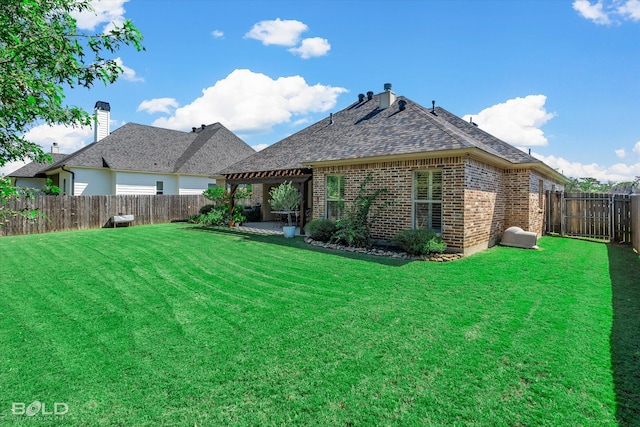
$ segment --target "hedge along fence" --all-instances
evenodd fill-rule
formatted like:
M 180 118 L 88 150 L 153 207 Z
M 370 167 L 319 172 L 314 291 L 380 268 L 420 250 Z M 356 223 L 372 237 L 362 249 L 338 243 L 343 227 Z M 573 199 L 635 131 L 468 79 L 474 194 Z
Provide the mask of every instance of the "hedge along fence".
M 632 240 L 633 246 L 636 252 L 640 254 L 640 195 L 631 195 L 632 203 L 632 215 L 631 221 L 632 225 Z
M 83 229 L 98 228 L 112 225 L 110 219 L 115 215 L 134 215 L 133 225 L 164 223 L 179 220 L 185 220 L 191 215 L 198 213 L 200 207 L 206 204 L 206 199 L 201 195 L 111 195 L 89 196 L 36 196 L 34 200 L 19 200 L 9 202 L 8 207 L 16 210 L 26 207 L 37 209 L 47 216 L 34 221 L 30 221 L 20 217 L 12 218 L 9 223 L 0 227 L 0 236 L 44 233 L 48 232 Z

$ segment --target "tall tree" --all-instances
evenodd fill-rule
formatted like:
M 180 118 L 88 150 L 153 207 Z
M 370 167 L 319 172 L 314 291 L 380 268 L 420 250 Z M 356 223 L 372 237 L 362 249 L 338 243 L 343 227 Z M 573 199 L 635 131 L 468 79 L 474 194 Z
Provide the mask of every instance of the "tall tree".
M 127 44 L 142 51 L 142 35 L 129 19 L 103 34 L 93 34 L 79 31 L 72 13 L 92 11 L 91 0 L 0 0 L 0 167 L 9 161 L 30 159 L 43 162 L 48 157 L 38 145 L 24 139 L 24 133 L 36 123 L 59 124 L 74 126 L 91 126 L 92 116 L 82 108 L 65 105 L 64 89 L 79 86 L 89 88 L 96 82 L 113 83 L 123 71 L 114 60 L 106 57 Z
M 78 86 L 89 88 L 97 82 L 108 84 L 115 82 L 123 70 L 114 60 L 107 57 L 126 45 L 134 47 L 138 51 L 143 50 L 141 34 L 129 19 L 121 25 L 110 26 L 111 30 L 98 34 L 79 31 L 74 14 L 93 11 L 91 0 L 0 0 L 0 167 L 11 161 L 29 159 L 40 162 L 51 161 L 51 157 L 43 151 L 41 147 L 25 138 L 23 134 L 36 124 L 62 124 L 70 126 L 90 126 L 94 117 L 82 108 L 65 105 L 65 91 Z M 12 189 L 6 181 L 0 184 L 0 221 L 21 212 L 7 212 L 6 199 L 19 195 Z

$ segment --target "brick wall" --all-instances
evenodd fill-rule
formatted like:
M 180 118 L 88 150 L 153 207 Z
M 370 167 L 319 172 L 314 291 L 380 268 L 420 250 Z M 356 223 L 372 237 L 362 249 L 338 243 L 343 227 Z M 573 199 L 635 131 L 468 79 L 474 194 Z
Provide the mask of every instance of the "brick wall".
M 531 231 L 536 232 L 539 236 L 542 234 L 544 226 L 545 199 L 544 192 L 554 190 L 563 190 L 563 185 L 556 182 L 531 170 L 525 169 L 505 170 L 505 193 L 507 202 L 505 212 L 505 228 L 516 226 L 521 228 L 526 231 Z
M 465 252 L 470 253 L 493 246 L 504 230 L 505 212 L 505 201 L 503 171 L 496 167 L 472 159 L 468 159 L 465 166 L 465 182 L 464 205 L 465 218 L 464 243 Z
M 413 170 L 440 169 L 443 173 L 443 238 L 449 247 L 462 249 L 464 242 L 464 195 L 462 187 L 464 180 L 464 163 L 461 157 L 366 163 L 346 166 L 316 167 L 313 173 L 313 218 L 324 218 L 326 214 L 325 197 L 326 176 L 333 174 L 345 175 L 345 200 L 348 205 L 357 195 L 360 185 L 370 172 L 374 180 L 366 188 L 371 191 L 380 188 L 387 188 L 389 193 L 379 198 L 380 203 L 389 202 L 393 204 L 385 208 L 374 226 L 373 239 L 390 239 L 398 232 L 412 228 L 412 198 Z
M 562 186 L 528 169 L 504 170 L 468 157 L 453 157 L 449 158 L 367 163 L 352 165 L 313 168 L 313 218 L 325 218 L 325 187 L 327 174 L 345 175 L 345 200 L 348 205 L 356 197 L 360 185 L 368 174 L 372 174 L 373 180 L 367 189 L 387 188 L 390 192 L 380 198 L 380 203 L 391 202 L 392 206 L 385 208 L 373 229 L 373 237 L 377 239 L 391 239 L 397 232 L 412 228 L 412 196 L 413 172 L 417 170 L 439 169 L 443 172 L 442 236 L 450 249 L 472 253 L 494 245 L 507 227 L 515 226 L 541 234 L 544 222 L 544 190 L 551 190 L 554 184 L 558 190 Z

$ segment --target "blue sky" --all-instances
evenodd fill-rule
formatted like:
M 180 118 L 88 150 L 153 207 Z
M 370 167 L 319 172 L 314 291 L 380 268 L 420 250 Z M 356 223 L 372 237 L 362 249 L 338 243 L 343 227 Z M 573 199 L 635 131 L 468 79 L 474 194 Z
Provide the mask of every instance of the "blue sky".
M 359 93 L 382 92 L 384 83 L 392 83 L 394 92 L 427 107 L 436 104 L 467 120 L 471 116 L 481 128 L 531 153 L 566 175 L 616 181 L 631 180 L 640 174 L 640 0 L 559 0 L 337 1 L 237 1 L 94 0 L 95 14 L 78 16 L 79 25 L 90 31 L 103 31 L 109 24 L 129 17 L 144 35 L 145 53 L 126 48 L 116 54 L 126 73 L 115 85 L 67 91 L 67 103 L 91 110 L 98 99 L 111 103 L 111 130 L 129 122 L 186 130 L 194 126 L 220 122 L 259 150 L 352 103 Z M 49 151 L 52 142 L 58 142 L 62 152 L 70 153 L 94 140 L 91 129 L 35 126 L 27 135 Z M 3 167 L 2 172 L 9 172 L 22 164 Z

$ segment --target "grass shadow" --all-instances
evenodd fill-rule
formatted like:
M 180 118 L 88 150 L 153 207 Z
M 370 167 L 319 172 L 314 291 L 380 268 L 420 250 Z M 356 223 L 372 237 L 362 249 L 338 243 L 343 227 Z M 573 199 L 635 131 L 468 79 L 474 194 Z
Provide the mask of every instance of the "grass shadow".
M 608 244 L 609 271 L 612 285 L 613 322 L 610 341 L 614 384 L 616 399 L 616 417 L 620 427 L 640 426 L 640 257 L 628 246 Z
M 205 232 L 232 235 L 237 237 L 240 236 L 245 240 L 271 244 L 316 252 L 324 253 L 351 259 L 377 263 L 382 265 L 399 267 L 414 261 L 414 260 L 392 258 L 365 254 L 327 249 L 310 245 L 306 243 L 302 237 L 296 237 L 292 239 L 287 239 L 280 235 L 271 235 L 254 233 L 223 227 L 211 227 L 195 225 L 190 225 L 183 228 L 183 230 Z

